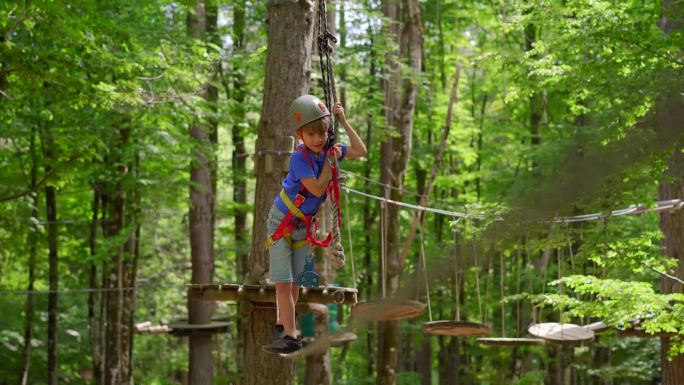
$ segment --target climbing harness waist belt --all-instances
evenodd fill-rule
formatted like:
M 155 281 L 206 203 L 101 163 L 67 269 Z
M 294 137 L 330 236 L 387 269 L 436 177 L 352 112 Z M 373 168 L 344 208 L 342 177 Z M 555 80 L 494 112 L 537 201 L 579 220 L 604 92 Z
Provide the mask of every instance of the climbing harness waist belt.
M 306 218 L 299 208 L 305 199 L 301 191 L 296 196 L 294 202 L 289 198 L 285 190 L 281 190 L 280 195 L 281 199 L 288 209 L 288 211 L 283 218 L 278 227 L 273 234 L 269 235 L 266 241 L 266 245 L 267 249 L 271 247 L 271 245 L 280 239 L 291 234 L 295 226 L 299 220 L 306 220 Z M 293 218 L 297 218 L 298 220 L 293 220 Z
M 306 239 L 311 245 L 322 247 L 328 247 L 332 240 L 332 233 L 329 233 L 325 239 L 321 240 L 316 239 L 314 235 L 318 228 L 317 224 L 312 216 L 306 215 L 299 208 L 304 202 L 307 190 L 303 185 L 295 197 L 294 202 L 290 199 L 285 190 L 281 190 L 280 197 L 288 210 L 275 232 L 267 237 L 266 244 L 267 250 L 274 243 L 280 239 L 292 233 L 297 222 L 292 219 L 304 220 L 306 228 Z M 333 178 L 333 182 L 327 185 L 326 192 L 332 193 L 333 199 L 339 199 L 339 188 L 336 183 L 337 179 L 337 169 L 332 169 Z M 313 170 L 313 161 L 307 152 L 302 147 L 297 150 L 304 155 Z M 338 223 L 342 223 L 339 214 L 339 206 L 338 208 Z

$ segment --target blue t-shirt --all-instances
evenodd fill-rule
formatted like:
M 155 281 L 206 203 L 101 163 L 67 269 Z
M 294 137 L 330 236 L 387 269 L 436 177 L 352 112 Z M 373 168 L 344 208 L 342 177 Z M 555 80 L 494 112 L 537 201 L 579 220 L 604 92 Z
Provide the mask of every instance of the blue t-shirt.
M 296 195 L 302 188 L 301 178 L 313 177 L 318 178 L 323 167 L 327 159 L 327 154 L 322 150 L 319 157 L 302 145 L 299 145 L 297 150 L 291 153 L 289 171 L 282 183 L 282 186 L 290 200 L 294 202 Z M 320 206 L 325 198 L 325 194 L 318 198 L 307 190 L 305 196 L 305 200 L 299 208 L 304 214 L 308 216 L 316 214 Z M 278 195 L 275 199 L 274 203 L 284 214 L 289 211 L 287 207 Z M 310 157 L 313 165 L 313 170 L 304 154 L 300 152 L 299 148 L 304 148 Z M 344 160 L 347 150 L 347 145 L 341 144 L 342 155 L 340 161 Z

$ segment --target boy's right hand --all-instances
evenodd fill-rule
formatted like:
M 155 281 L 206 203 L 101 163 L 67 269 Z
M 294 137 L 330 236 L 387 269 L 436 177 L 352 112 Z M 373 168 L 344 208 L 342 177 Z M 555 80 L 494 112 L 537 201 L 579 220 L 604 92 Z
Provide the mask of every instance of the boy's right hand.
M 337 159 L 339 160 L 342 156 L 342 150 L 340 144 L 336 144 L 331 148 L 329 150 L 329 155 L 331 152 L 335 154 L 336 158 Z

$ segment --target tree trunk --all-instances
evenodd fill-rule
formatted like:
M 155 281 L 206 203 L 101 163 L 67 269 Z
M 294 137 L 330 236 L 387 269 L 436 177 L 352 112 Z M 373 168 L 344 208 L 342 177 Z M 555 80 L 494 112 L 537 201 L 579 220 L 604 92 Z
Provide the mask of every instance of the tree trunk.
M 294 1 L 272 0 L 267 4 L 268 38 L 268 47 L 264 86 L 264 94 L 256 147 L 256 151 L 283 149 L 287 137 L 295 134 L 289 124 L 289 107 L 295 98 L 307 92 L 310 72 L 313 23 L 313 3 L 309 1 Z M 256 184 L 249 281 L 256 282 L 263 281 L 266 276 L 269 260 L 265 244 L 267 215 L 287 170 L 279 166 L 290 164 L 285 156 L 263 153 L 258 155 L 255 167 L 257 178 Z M 245 365 L 243 385 L 273 384 L 275 378 L 279 384 L 292 384 L 294 380 L 293 362 L 264 354 L 261 350 L 262 345 L 269 341 L 275 321 L 275 314 L 274 310 L 255 309 L 248 317 L 249 330 L 244 337 L 244 359 Z
M 211 163 L 213 159 L 210 126 L 199 117 L 195 117 L 194 121 L 189 128 L 189 136 L 194 145 L 190 169 L 191 186 L 190 188 L 189 231 L 192 267 L 192 275 L 191 282 L 195 284 L 212 284 L 214 270 L 213 247 L 214 197 L 211 170 Z M 211 334 L 197 333 L 189 335 L 189 382 L 194 385 L 207 385 L 212 383 L 213 375 L 212 344 Z M 205 2 L 200 0 L 190 2 L 187 17 L 187 30 L 190 37 L 199 41 L 204 41 L 207 27 Z M 187 298 L 189 324 L 207 324 L 211 322 L 214 306 L 213 302 Z M 207 85 L 201 93 L 205 100 L 209 98 Z
M 38 241 L 37 237 L 38 231 L 38 227 L 31 227 L 28 238 L 29 255 L 28 268 L 28 278 L 27 299 L 25 309 L 25 315 L 24 344 L 22 354 L 22 367 L 19 381 L 19 385 L 27 385 L 30 366 L 30 360 L 32 348 L 31 341 L 33 338 L 34 297 L 33 293 L 35 278 L 35 262 L 37 251 L 37 245 Z M 35 146 L 35 130 L 32 130 L 30 141 L 31 166 L 31 190 L 35 190 L 37 179 L 37 158 Z M 39 205 L 37 192 L 31 196 L 33 205 L 31 212 L 32 223 L 38 222 L 38 209 Z
M 96 384 L 102 384 L 102 366 L 103 362 L 101 338 L 102 338 L 102 317 L 98 313 L 98 309 L 102 302 L 100 294 L 93 291 L 88 293 L 88 313 L 89 325 L 90 347 L 93 370 L 93 376 Z M 89 286 L 90 289 L 99 289 L 98 281 L 97 266 L 94 262 L 97 250 L 97 242 L 98 220 L 100 208 L 101 196 L 101 186 L 93 181 L 93 200 L 91 208 L 92 212 L 89 233 L 89 254 L 92 259 L 90 263 Z
M 385 95 L 386 120 L 390 130 L 399 135 L 387 139 L 381 146 L 381 182 L 398 188 L 389 192 L 386 188 L 384 196 L 402 202 L 403 181 L 411 153 L 413 117 L 418 90 L 418 81 L 402 74 L 399 63 L 403 62 L 414 71 L 421 71 L 423 33 L 420 18 L 420 6 L 416 0 L 403 0 L 401 4 L 388 1 L 384 3 L 384 17 L 398 22 L 385 26 L 386 32 L 397 40 L 399 52 L 391 52 L 387 54 L 388 76 L 382 87 Z M 382 385 L 392 385 L 396 383 L 396 375 L 399 359 L 398 355 L 400 330 L 398 321 L 390 321 L 378 324 L 381 330 L 378 354 L 378 371 L 377 384 Z M 386 248 L 387 268 L 386 277 L 387 295 L 391 297 L 398 291 L 401 271 L 400 251 L 401 253 L 400 209 L 392 204 L 388 209 L 388 216 L 386 232 L 387 244 Z
M 231 164 L 232 168 L 233 200 L 236 206 L 234 212 L 234 238 L 236 254 L 237 282 L 244 282 L 248 272 L 248 261 L 249 255 L 247 247 L 247 180 L 245 139 L 244 126 L 246 119 L 246 109 L 244 105 L 246 95 L 244 71 L 239 66 L 240 61 L 236 60 L 234 62 L 232 97 L 234 101 L 234 107 L 232 111 L 235 118 L 231 131 L 233 147 Z M 246 4 L 245 0 L 241 0 L 234 4 L 233 13 L 233 39 L 234 55 L 243 55 L 245 51 L 245 28 Z M 238 374 L 244 371 L 245 364 L 244 360 L 243 343 L 247 329 L 245 318 L 238 314 L 237 321 L 238 338 L 236 343 L 237 365 Z
M 541 95 L 536 91 L 530 96 L 529 103 L 530 114 L 529 127 L 530 137 L 532 146 L 537 146 L 541 144 L 540 126 L 542 115 L 542 102 Z M 536 27 L 532 22 L 525 27 L 524 35 L 525 39 L 525 51 L 528 52 L 532 50 L 537 36 Z M 540 172 L 535 161 L 534 160 L 531 166 L 536 175 Z
M 137 268 L 140 255 L 140 240 L 141 226 L 140 222 L 141 204 L 141 196 L 139 184 L 133 183 L 132 199 L 127 202 L 129 207 L 125 210 L 130 214 L 129 226 L 133 229 L 132 233 L 127 242 L 124 273 L 124 278 L 123 282 L 128 289 L 122 293 L 124 298 L 123 309 L 123 321 L 124 327 L 122 331 L 122 339 L 124 346 L 122 363 L 123 377 L 127 383 L 132 383 L 133 373 L 133 340 L 136 304 L 136 286 Z M 136 150 L 133 161 L 130 163 L 128 168 L 136 180 L 139 180 L 140 156 Z M 136 138 L 135 148 L 139 148 L 139 144 Z
M 109 260 L 113 262 L 108 264 L 103 271 L 104 286 L 107 290 L 105 296 L 105 321 L 104 368 L 103 373 L 105 385 L 120 385 L 130 383 L 130 375 L 128 371 L 127 354 L 131 340 L 126 316 L 129 312 L 129 305 L 124 290 L 128 283 L 129 267 L 127 260 L 126 246 L 127 242 L 113 250 Z M 111 147 L 112 157 L 107 164 L 113 173 L 112 182 L 108 183 L 107 190 L 108 199 L 112 199 L 107 208 L 108 212 L 103 232 L 106 238 L 113 239 L 119 237 L 125 226 L 126 192 L 124 186 L 126 176 L 128 172 L 124 155 L 130 136 L 129 122 L 124 121 L 116 131 L 118 135 Z
M 370 273 L 372 262 L 372 251 L 374 247 L 372 243 L 372 231 L 374 218 L 376 217 L 377 211 L 374 213 L 371 209 L 371 203 L 369 199 L 365 199 L 363 204 L 364 210 L 364 265 L 365 285 L 361 285 L 359 296 L 365 300 L 370 300 L 372 296 L 373 280 L 373 274 Z M 366 334 L 366 353 L 367 361 L 366 374 L 370 377 L 374 375 L 375 371 L 375 361 L 370 358 L 375 356 L 375 350 L 374 341 L 371 328 L 368 328 Z M 365 144 L 367 148 L 372 148 L 373 116 L 371 112 L 366 118 L 366 135 Z M 369 74 L 371 78 L 379 78 L 375 65 L 376 57 L 374 49 L 370 48 L 369 57 Z M 370 180 L 371 172 L 371 161 L 364 162 L 364 177 Z M 374 37 L 373 29 L 370 20 L 366 31 L 372 48 Z M 369 82 L 368 95 L 373 95 L 377 90 L 378 83 Z M 371 193 L 370 186 L 368 183 L 364 183 L 364 191 L 367 195 Z
M 48 236 L 49 262 L 49 271 L 48 275 L 50 292 L 48 296 L 48 334 L 47 359 L 48 385 L 58 385 L 58 355 L 57 346 L 58 324 L 58 239 L 56 189 L 49 183 L 45 186 L 46 202 L 46 217 L 48 224 L 47 228 Z M 43 150 L 46 161 L 45 174 L 52 174 L 52 165 L 55 160 L 54 145 L 54 138 L 50 127 L 46 127 L 44 131 L 43 144 Z
M 664 235 L 663 245 L 666 256 L 677 261 L 675 276 L 684 279 L 684 213 L 679 210 L 672 212 L 661 212 L 660 217 L 660 227 Z M 658 191 L 658 200 L 684 199 L 684 156 L 681 144 L 678 144 L 668 163 L 668 169 L 666 173 L 666 179 L 660 185 Z M 661 342 L 662 377 L 663 385 L 671 385 L 680 384 L 684 376 L 684 355 L 680 354 L 671 360 L 668 359 L 668 352 L 671 346 L 670 338 L 662 337 Z M 664 276 L 661 280 L 661 293 L 680 293 L 684 292 L 682 285 Z
M 676 269 L 674 275 L 680 279 L 684 279 L 684 213 L 679 210 L 674 212 L 661 212 L 660 217 L 660 228 L 664 235 L 663 243 L 665 255 L 677 261 Z M 658 200 L 684 199 L 684 155 L 682 151 L 682 139 L 676 142 L 673 153 L 668 162 L 668 168 L 665 174 L 665 178 L 660 184 L 658 190 Z M 661 345 L 662 385 L 679 385 L 684 377 L 684 354 L 680 354 L 670 360 L 667 355 L 671 347 L 671 339 L 667 337 L 662 337 Z M 661 18 L 660 24 L 664 33 L 669 34 L 675 31 L 681 31 L 684 8 L 684 4 L 670 0 L 663 0 L 663 7 L 665 13 Z M 662 294 L 671 293 L 684 293 L 684 286 L 664 276 L 661 280 L 661 290 Z M 675 97 L 681 97 L 677 92 Z

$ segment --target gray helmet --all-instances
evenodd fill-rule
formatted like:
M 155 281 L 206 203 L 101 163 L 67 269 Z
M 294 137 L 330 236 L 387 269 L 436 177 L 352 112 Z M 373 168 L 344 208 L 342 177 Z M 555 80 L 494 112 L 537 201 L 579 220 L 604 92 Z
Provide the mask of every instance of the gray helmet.
M 314 96 L 306 94 L 299 97 L 294 100 L 290 108 L 290 119 L 294 128 L 298 129 L 307 124 L 327 116 L 331 116 L 325 104 L 321 100 Z

